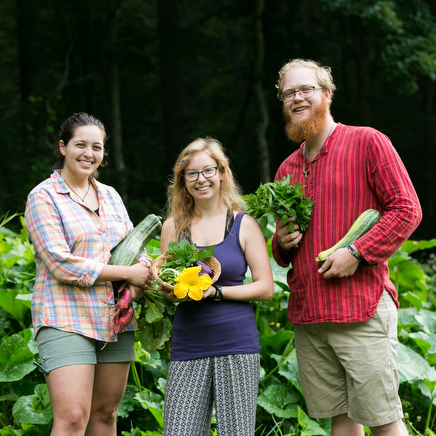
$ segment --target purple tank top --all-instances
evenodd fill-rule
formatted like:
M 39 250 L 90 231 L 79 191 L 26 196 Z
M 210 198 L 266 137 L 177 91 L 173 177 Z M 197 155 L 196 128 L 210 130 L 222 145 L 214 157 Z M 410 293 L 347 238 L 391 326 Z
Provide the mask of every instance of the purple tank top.
M 214 302 L 211 297 L 197 302 L 193 301 L 189 302 L 179 303 L 174 317 L 171 354 L 171 360 L 181 361 L 221 355 L 238 354 L 254 354 L 260 351 L 258 334 L 251 302 L 225 300 L 218 302 Z M 242 284 L 247 270 L 247 264 L 239 239 L 240 226 L 244 213 L 237 214 L 233 225 L 227 237 L 221 242 L 215 245 L 214 255 L 221 264 L 221 275 L 216 283 L 222 286 L 233 286 Z

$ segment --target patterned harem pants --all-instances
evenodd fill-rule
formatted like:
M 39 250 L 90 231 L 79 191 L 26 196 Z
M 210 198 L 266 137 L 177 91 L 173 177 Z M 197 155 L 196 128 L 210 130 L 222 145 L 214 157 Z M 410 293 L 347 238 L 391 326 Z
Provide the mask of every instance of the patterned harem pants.
M 242 355 L 229 355 L 205 358 L 186 361 L 171 361 L 169 366 L 164 405 L 164 436 L 209 436 L 212 414 L 213 404 L 215 404 L 215 413 L 218 436 L 253 436 L 255 432 L 256 411 L 260 368 L 260 354 L 244 354 Z

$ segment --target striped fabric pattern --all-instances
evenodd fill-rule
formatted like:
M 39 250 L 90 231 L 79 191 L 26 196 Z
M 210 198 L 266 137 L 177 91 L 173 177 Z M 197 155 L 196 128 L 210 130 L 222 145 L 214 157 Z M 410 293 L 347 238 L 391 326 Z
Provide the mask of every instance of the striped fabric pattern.
M 276 181 L 288 174 L 292 174 L 291 183 L 299 182 L 305 186 L 305 195 L 315 202 L 309 227 L 299 248 L 292 249 L 288 260 L 280 257 L 276 235 L 273 239 L 273 254 L 279 265 L 286 267 L 290 262 L 293 267 L 288 273 L 288 282 L 291 292 L 288 308 L 288 316 L 292 324 L 303 324 L 319 322 L 353 322 L 364 321 L 373 316 L 385 287 L 398 306 L 396 290 L 389 278 L 387 260 L 415 230 L 422 218 L 420 203 L 405 167 L 388 137 L 374 129 L 366 127 L 355 127 L 338 124 L 332 135 L 325 142 L 322 150 L 311 164 L 307 160 L 305 167 L 311 169 L 308 178 L 303 180 L 303 145 L 283 162 L 275 176 Z M 354 221 L 361 213 L 370 208 L 380 211 L 382 218 L 368 233 L 357 240 L 354 244 L 371 267 L 359 267 L 352 277 L 325 280 L 317 271 L 320 265 L 315 262 L 318 253 L 335 245 L 347 232 Z
M 98 340 L 105 341 L 110 338 L 110 318 L 113 313 L 114 296 L 111 282 L 94 284 L 110 257 L 110 251 L 134 228 L 132 224 L 120 196 L 113 188 L 91 179 L 92 183 L 97 190 L 99 205 L 99 216 L 95 213 L 66 186 L 59 172 L 55 171 L 51 176 L 33 189 L 28 196 L 25 212 L 25 227 L 34 246 L 37 275 L 32 298 L 32 311 L 33 327 L 36 334 L 41 327 L 48 326 L 65 331 L 74 332 Z M 132 324 L 127 330 L 134 329 Z

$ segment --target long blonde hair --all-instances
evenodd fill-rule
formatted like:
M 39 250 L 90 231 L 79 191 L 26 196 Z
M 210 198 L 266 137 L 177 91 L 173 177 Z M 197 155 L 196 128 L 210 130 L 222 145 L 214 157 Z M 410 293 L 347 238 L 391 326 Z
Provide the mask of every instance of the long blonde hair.
M 227 208 L 233 211 L 242 211 L 243 200 L 241 190 L 234 178 L 231 170 L 229 161 L 220 142 L 214 138 L 206 137 L 196 139 L 183 149 L 176 162 L 173 169 L 173 175 L 167 190 L 167 203 L 165 209 L 165 218 L 174 217 L 176 228 L 176 237 L 188 230 L 194 217 L 199 216 L 199 214 L 195 209 L 195 203 L 193 198 L 186 188 L 183 176 L 184 171 L 187 167 L 195 154 L 201 151 L 205 152 L 213 159 L 217 162 L 218 170 L 223 176 L 220 186 L 220 199 Z

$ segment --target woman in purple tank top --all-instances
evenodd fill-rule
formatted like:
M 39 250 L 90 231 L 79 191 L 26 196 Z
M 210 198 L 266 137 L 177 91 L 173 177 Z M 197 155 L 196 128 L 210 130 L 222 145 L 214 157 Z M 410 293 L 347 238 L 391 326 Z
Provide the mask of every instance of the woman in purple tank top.
M 242 212 L 243 200 L 230 168 L 228 159 L 218 141 L 211 138 L 200 138 L 188 145 L 180 154 L 175 164 L 173 177 L 168 189 L 167 218 L 163 225 L 161 237 L 161 253 L 167 252 L 168 242 L 188 239 L 200 248 L 215 245 L 214 255 L 221 264 L 221 275 L 216 283 L 203 292 L 203 300 L 193 301 L 187 298 L 180 300 L 172 292 L 164 291 L 165 298 L 178 304 L 174 319 L 171 356 L 166 388 L 164 412 L 164 436 L 208 436 L 214 407 L 218 436 L 254 436 L 260 364 L 259 341 L 251 301 L 269 301 L 273 295 L 273 279 L 264 237 L 256 221 Z M 248 265 L 251 271 L 253 282 L 248 284 L 243 283 Z

